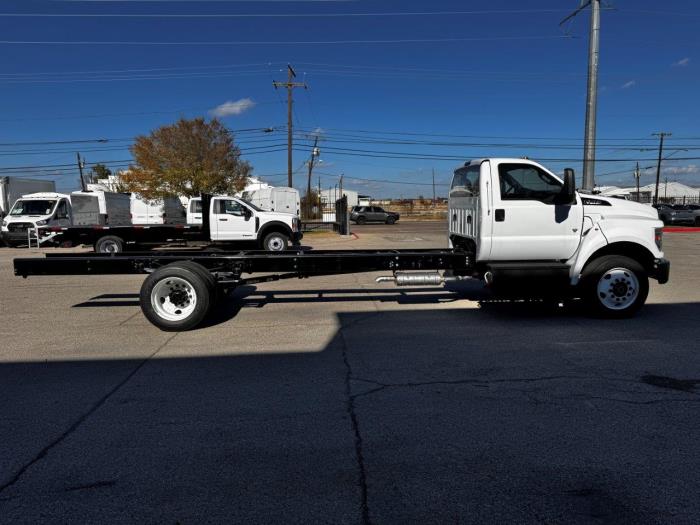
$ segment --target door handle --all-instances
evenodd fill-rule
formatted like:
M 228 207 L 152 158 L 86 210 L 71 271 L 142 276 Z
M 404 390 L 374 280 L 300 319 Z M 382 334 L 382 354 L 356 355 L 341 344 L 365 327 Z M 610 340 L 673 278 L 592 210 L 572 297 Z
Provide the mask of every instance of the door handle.
M 505 218 L 505 210 L 503 209 L 496 209 L 495 212 L 495 221 L 498 222 L 504 222 Z
M 219 221 L 228 221 L 228 219 L 226 218 L 219 218 Z

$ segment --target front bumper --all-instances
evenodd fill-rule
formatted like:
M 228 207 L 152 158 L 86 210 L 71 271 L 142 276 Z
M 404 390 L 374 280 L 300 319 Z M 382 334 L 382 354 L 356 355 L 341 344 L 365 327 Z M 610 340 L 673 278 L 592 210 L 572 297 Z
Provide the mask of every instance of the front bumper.
M 300 231 L 296 232 L 293 232 L 291 238 L 292 244 L 296 245 L 299 244 L 303 237 L 303 233 Z
M 664 284 L 668 282 L 670 273 L 670 261 L 664 258 L 654 259 L 654 261 L 651 273 L 650 271 L 650 276 L 655 279 L 660 283 L 658 284 Z

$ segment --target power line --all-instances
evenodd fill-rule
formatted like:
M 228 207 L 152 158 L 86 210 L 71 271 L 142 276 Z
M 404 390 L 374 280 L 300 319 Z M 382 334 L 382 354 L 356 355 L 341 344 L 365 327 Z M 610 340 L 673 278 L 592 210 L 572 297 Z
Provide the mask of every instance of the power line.
M 558 13 L 567 11 L 560 9 L 516 9 L 512 10 L 482 10 L 460 11 L 430 11 L 414 12 L 404 11 L 380 12 L 310 13 L 0 13 L 0 17 L 19 18 L 332 18 L 355 17 L 400 17 L 433 16 L 482 15 L 494 14 L 498 15 L 536 13 Z
M 570 39 L 568 35 L 529 35 L 523 36 L 466 37 L 446 38 L 406 38 L 402 39 L 330 40 L 325 41 L 317 40 L 291 41 L 287 40 L 275 41 L 149 41 L 94 41 L 82 40 L 78 41 L 44 40 L 0 40 L 0 44 L 11 45 L 95 45 L 144 46 L 177 46 L 181 45 L 202 46 L 231 45 L 327 45 L 350 44 L 388 44 L 411 43 L 451 43 L 477 41 L 506 41 Z

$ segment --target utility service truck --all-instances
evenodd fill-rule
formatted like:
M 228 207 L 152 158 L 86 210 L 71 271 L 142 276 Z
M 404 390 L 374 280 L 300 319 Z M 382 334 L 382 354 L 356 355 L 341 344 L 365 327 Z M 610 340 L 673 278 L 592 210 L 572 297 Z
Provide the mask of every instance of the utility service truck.
M 50 192 L 29 194 L 17 199 L 9 213 L 2 221 L 2 238 L 8 245 L 18 246 L 34 242 L 38 245 L 62 242 L 58 233 L 63 228 L 77 227 L 84 228 L 121 226 L 131 224 L 129 194 L 91 190 L 89 191 L 78 191 L 68 194 Z
M 217 297 L 226 290 L 244 284 L 323 275 L 383 271 L 392 272 L 376 280 L 400 285 L 433 285 L 464 279 L 481 279 L 497 294 L 513 297 L 544 297 L 581 300 L 597 315 L 614 318 L 632 316 L 646 301 L 650 278 L 664 284 L 669 278 L 670 265 L 662 251 L 662 224 L 653 208 L 633 202 L 576 192 L 573 170 L 565 170 L 563 180 L 535 162 L 522 159 L 490 158 L 470 161 L 455 171 L 449 194 L 448 232 L 450 248 L 429 250 L 287 251 L 268 253 L 255 251 L 207 252 L 169 252 L 48 255 L 44 258 L 15 258 L 13 267 L 17 276 L 89 274 L 147 274 L 140 291 L 140 304 L 146 319 L 164 331 L 180 331 L 197 327 L 216 304 Z M 221 217 L 213 213 L 212 222 Z
M 300 222 L 296 215 L 285 213 L 265 211 L 240 198 L 227 196 L 214 196 L 209 198 L 205 208 L 210 212 L 203 214 L 202 224 L 134 224 L 126 225 L 58 226 L 46 228 L 47 231 L 57 235 L 62 243 L 93 245 L 96 252 L 110 254 L 123 252 L 136 246 L 159 245 L 171 243 L 193 243 L 211 245 L 240 247 L 242 243 L 255 244 L 261 249 L 269 251 L 282 251 L 287 249 L 290 244 L 298 244 L 302 237 Z

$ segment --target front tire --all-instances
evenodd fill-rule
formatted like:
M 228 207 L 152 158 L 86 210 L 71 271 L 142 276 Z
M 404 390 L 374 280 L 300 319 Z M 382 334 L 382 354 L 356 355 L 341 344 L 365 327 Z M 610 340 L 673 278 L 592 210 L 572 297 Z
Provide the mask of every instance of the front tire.
M 282 233 L 278 232 L 273 232 L 267 235 L 266 235 L 263 241 L 263 249 L 267 251 L 276 252 L 284 251 L 288 249 L 289 243 L 289 238 Z
M 155 326 L 164 331 L 182 331 L 189 330 L 200 324 L 207 314 L 211 306 L 212 296 L 210 285 L 197 270 L 181 263 L 174 263 L 158 269 L 148 276 L 141 287 L 140 296 L 140 304 L 145 317 Z
M 355 221 L 357 225 L 362 225 L 366 223 L 366 218 L 362 216 L 358 217 Z
M 583 271 L 580 285 L 583 292 L 583 298 L 591 312 L 598 317 L 611 318 L 626 318 L 634 316 L 644 304 L 648 295 L 649 288 L 648 275 L 640 263 L 628 257 L 616 255 L 610 255 L 601 257 L 591 262 Z
M 124 251 L 124 241 L 120 237 L 108 235 L 100 238 L 95 242 L 95 246 L 94 248 L 96 253 L 120 253 Z
M 388 217 L 385 221 L 387 225 L 391 225 L 395 224 L 396 220 L 396 218 L 392 216 Z

